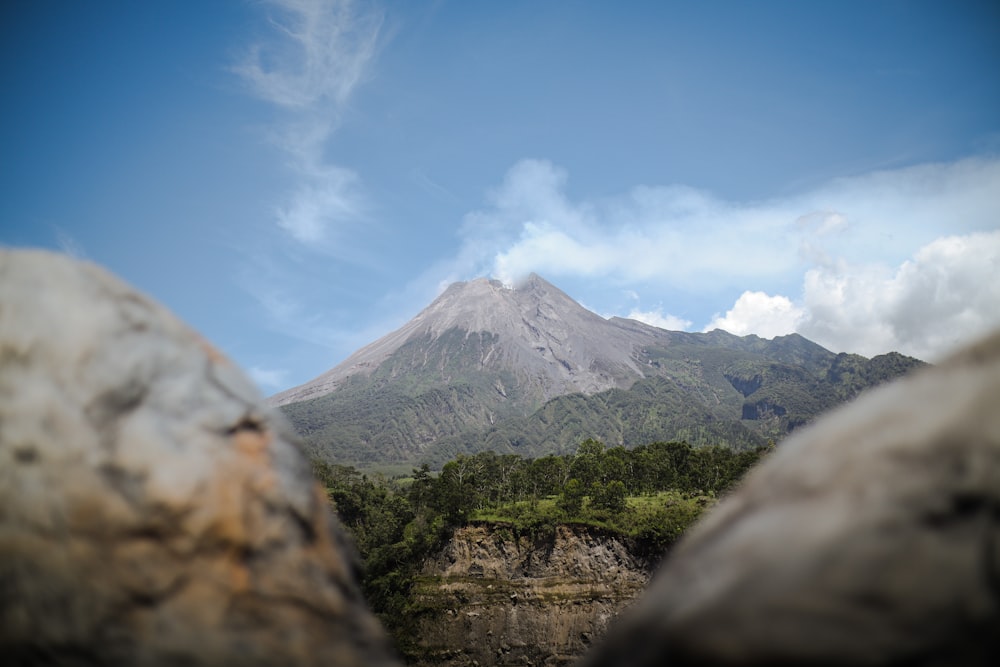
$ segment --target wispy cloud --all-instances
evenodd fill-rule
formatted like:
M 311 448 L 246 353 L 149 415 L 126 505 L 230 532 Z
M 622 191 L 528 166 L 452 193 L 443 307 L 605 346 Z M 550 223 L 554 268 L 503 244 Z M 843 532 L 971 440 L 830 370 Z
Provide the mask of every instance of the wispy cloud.
M 311 368 L 312 372 L 332 366 L 352 352 L 405 323 L 408 318 L 416 314 L 415 305 L 425 303 L 432 291 L 427 289 L 399 295 L 372 296 L 372 301 L 359 306 L 356 281 L 336 279 L 337 271 L 330 271 L 329 262 L 305 260 L 309 253 L 287 245 L 283 248 L 246 250 L 244 267 L 233 278 L 255 303 L 261 328 L 302 343 L 320 366 Z M 283 364 L 266 359 L 256 363 L 261 367 Z M 289 380 L 300 383 L 309 377 L 293 377 L 289 372 Z
M 350 0 L 270 0 L 269 36 L 251 45 L 233 69 L 247 85 L 252 94 L 276 106 L 280 113 L 268 133 L 273 143 L 286 155 L 297 184 L 274 212 L 276 225 L 296 241 L 317 249 L 331 246 L 336 231 L 359 221 L 364 214 L 365 206 L 359 176 L 350 168 L 330 163 L 324 156 L 325 147 L 339 124 L 352 92 L 364 78 L 376 53 L 383 19 L 381 13 L 364 8 Z
M 245 59 L 235 68 L 247 81 L 257 95 L 266 100 L 292 109 L 311 110 L 318 106 L 342 106 L 364 74 L 368 63 L 374 54 L 382 19 L 381 14 L 362 10 L 352 0 L 271 0 L 267 3 L 275 10 L 268 20 L 279 38 L 252 44 Z
M 288 375 L 287 371 L 279 369 L 266 369 L 255 366 L 248 367 L 248 374 L 261 391 L 265 393 L 271 393 L 288 387 Z
M 626 317 L 632 319 L 657 327 L 673 331 L 683 331 L 688 329 L 692 326 L 693 322 L 668 313 L 664 313 L 662 307 L 658 307 L 650 310 L 642 310 L 638 308 L 634 308 L 630 310 Z
M 88 255 L 82 244 L 72 235 L 66 230 L 59 226 L 53 226 L 53 231 L 57 245 L 62 252 L 72 257 L 79 259 L 87 259 Z
M 531 160 L 516 164 L 490 198 L 488 207 L 467 215 L 464 228 L 465 243 L 455 265 L 512 282 L 533 270 L 555 278 L 599 278 L 644 293 L 668 286 L 694 294 L 715 295 L 734 288 L 744 290 L 734 304 L 721 304 L 704 325 L 768 337 L 796 330 L 834 349 L 872 354 L 894 349 L 932 359 L 954 344 L 1000 324 L 1000 198 L 1000 159 L 973 158 L 945 164 L 928 164 L 834 181 L 821 188 L 789 198 L 747 203 L 726 201 L 707 192 L 683 186 L 637 187 L 620 197 L 575 201 L 566 194 L 567 172 L 547 162 Z M 659 312 L 634 308 L 630 315 L 652 322 Z
M 314 302 L 337 293 L 335 266 L 367 267 L 376 262 L 369 253 L 352 241 L 361 225 L 371 223 L 362 175 L 329 155 L 330 143 L 341 126 L 357 87 L 369 76 L 381 42 L 384 15 L 370 3 L 347 0 L 267 0 L 260 5 L 267 21 L 257 40 L 247 46 L 231 68 L 252 95 L 269 104 L 273 114 L 262 131 L 265 139 L 280 151 L 290 184 L 270 212 L 271 223 L 263 232 L 238 241 L 244 262 L 234 279 L 256 301 L 266 328 L 318 347 L 339 352 L 369 342 L 361 338 L 367 327 L 343 327 L 341 314 Z M 279 388 L 287 380 L 274 372 L 258 370 L 258 383 L 267 388 Z
M 330 227 L 356 221 L 360 215 L 363 207 L 357 186 L 359 178 L 352 170 L 330 166 L 325 169 L 322 175 L 311 173 L 288 199 L 287 203 L 276 211 L 278 227 L 285 231 L 295 240 L 304 244 L 315 244 L 325 242 L 329 237 Z

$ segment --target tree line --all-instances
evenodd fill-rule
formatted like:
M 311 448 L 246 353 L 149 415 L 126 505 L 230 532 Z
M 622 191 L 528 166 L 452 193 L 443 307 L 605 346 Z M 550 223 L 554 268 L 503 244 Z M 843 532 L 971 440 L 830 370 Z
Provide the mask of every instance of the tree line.
M 363 562 L 362 586 L 371 606 L 404 645 L 407 593 L 423 559 L 443 544 L 455 528 L 474 520 L 499 520 L 523 530 L 553 530 L 556 523 L 587 523 L 654 541 L 658 548 L 675 539 L 707 505 L 706 500 L 725 492 L 764 454 L 764 449 L 737 452 L 725 447 L 694 447 L 684 442 L 658 442 L 630 449 L 606 446 L 592 438 L 581 443 L 574 454 L 526 459 L 518 455 L 489 452 L 456 456 L 436 474 L 425 464 L 415 470 L 409 479 L 388 479 L 380 475 L 367 475 L 351 467 L 313 461 L 314 474 L 327 490 L 337 514 L 354 539 Z M 634 505 L 637 497 L 647 497 L 639 512 Z
M 714 496 L 724 493 L 751 467 L 759 460 L 764 448 L 740 451 L 718 446 L 695 448 L 685 442 L 658 442 L 629 449 L 619 446 L 607 448 L 600 441 L 589 439 L 581 443 L 574 454 L 526 459 L 514 454 L 500 454 L 490 451 L 458 456 L 444 465 L 439 475 L 434 478 L 426 464 L 415 471 L 410 495 L 435 507 L 452 523 L 461 523 L 475 512 L 508 504 L 556 496 L 562 498 L 567 520 L 572 520 L 579 507 L 570 499 L 588 497 L 593 503 L 611 511 L 624 509 L 624 498 L 671 490 L 692 494 Z

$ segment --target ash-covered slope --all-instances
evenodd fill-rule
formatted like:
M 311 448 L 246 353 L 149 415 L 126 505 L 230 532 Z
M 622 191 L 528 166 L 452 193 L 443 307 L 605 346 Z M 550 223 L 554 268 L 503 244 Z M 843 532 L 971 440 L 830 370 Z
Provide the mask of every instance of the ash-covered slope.
M 352 354 L 347 360 L 312 381 L 270 398 L 284 411 L 316 457 L 335 462 L 364 466 L 386 462 L 439 464 L 459 453 L 490 449 L 533 456 L 570 451 L 584 438 L 596 437 L 611 445 L 633 446 L 659 440 L 684 439 L 694 444 L 727 444 L 736 448 L 765 444 L 868 387 L 902 373 L 919 361 L 899 355 L 871 360 L 855 355 L 837 355 L 795 334 L 770 340 L 715 331 L 708 333 L 671 332 L 628 319 L 599 317 L 535 274 L 513 289 L 486 278 L 454 284 L 405 326 Z
M 451 383 L 467 372 L 509 372 L 534 401 L 573 392 L 592 393 L 616 387 L 626 387 L 645 375 L 635 355 L 638 347 L 665 340 L 664 331 L 621 318 L 607 320 L 586 309 L 534 273 L 522 284 L 510 289 L 497 280 L 480 279 L 452 284 L 430 305 L 404 326 L 358 351 L 337 366 L 309 382 L 271 397 L 270 402 L 277 406 L 318 398 L 342 387 L 352 377 L 372 378 L 377 386 L 389 384 L 404 376 L 421 375 L 418 384 Z M 445 352 L 458 353 L 459 359 L 441 357 Z M 406 347 L 420 347 L 419 355 Z

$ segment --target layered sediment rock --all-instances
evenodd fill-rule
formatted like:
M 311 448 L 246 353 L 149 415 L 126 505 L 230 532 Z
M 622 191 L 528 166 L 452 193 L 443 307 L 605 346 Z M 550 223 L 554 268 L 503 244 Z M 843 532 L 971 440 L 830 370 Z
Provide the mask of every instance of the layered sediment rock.
M 566 665 L 583 655 L 592 642 L 605 633 L 609 622 L 637 597 L 649 581 L 653 564 L 619 537 L 583 527 L 557 526 L 553 531 L 520 536 L 501 526 L 474 525 L 458 529 L 441 553 L 426 562 L 410 599 L 414 615 L 413 632 L 417 645 L 408 648 L 418 665 Z
M 386 665 L 392 663 L 383 632 L 365 606 L 355 582 L 350 550 L 286 425 L 265 404 L 248 380 L 214 349 L 165 310 L 97 267 L 47 253 L 0 250 L 0 655 L 4 664 L 141 665 Z

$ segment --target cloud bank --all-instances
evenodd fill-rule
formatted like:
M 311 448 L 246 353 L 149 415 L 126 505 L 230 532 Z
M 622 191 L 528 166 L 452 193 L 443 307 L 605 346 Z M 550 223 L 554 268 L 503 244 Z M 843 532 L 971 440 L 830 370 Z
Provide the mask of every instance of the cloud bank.
M 742 289 L 742 294 L 704 322 L 704 328 L 770 337 L 796 331 L 832 349 L 870 355 L 895 350 L 932 360 L 956 345 L 1000 324 L 1000 159 L 972 158 L 951 163 L 922 165 L 836 180 L 818 189 L 787 198 L 748 203 L 728 201 L 687 186 L 638 187 L 616 198 L 574 201 L 566 194 L 567 172 L 546 161 L 528 160 L 516 164 L 490 195 L 487 208 L 468 214 L 463 227 L 464 246 L 455 264 L 468 272 L 483 272 L 512 284 L 532 270 L 557 280 L 561 277 L 602 279 L 645 294 L 667 286 L 710 296 Z M 635 308 L 627 315 L 668 328 L 689 328 L 692 322 L 663 311 Z
M 805 316 L 803 309 L 794 305 L 790 299 L 782 295 L 771 296 L 763 292 L 746 291 L 737 300 L 731 309 L 722 316 L 717 316 L 702 330 L 707 331 L 722 329 L 738 335 L 755 334 L 765 338 L 769 338 L 794 332 L 799 328 Z

